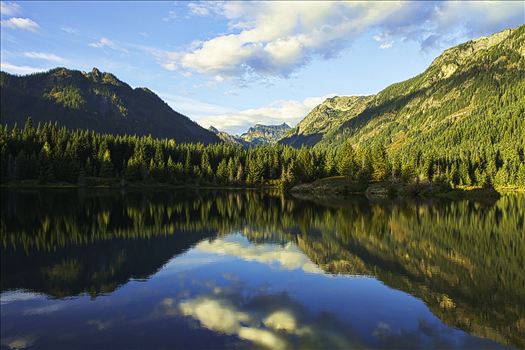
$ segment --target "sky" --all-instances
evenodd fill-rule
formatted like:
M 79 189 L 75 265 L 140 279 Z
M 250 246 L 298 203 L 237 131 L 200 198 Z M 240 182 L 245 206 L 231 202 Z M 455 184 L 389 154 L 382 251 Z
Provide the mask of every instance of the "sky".
M 255 123 L 278 124 L 285 122 L 293 126 L 326 97 L 375 94 L 392 83 L 407 79 L 422 72 L 445 49 L 465 41 L 525 23 L 525 3 L 521 1 L 371 2 L 313 2 L 198 2 L 54 1 L 1 1 L 1 70 L 22 75 L 61 67 L 89 71 L 94 67 L 113 74 L 133 87 L 147 87 L 155 92 L 175 110 L 186 115 L 204 127 L 211 125 L 234 134 L 242 133 Z

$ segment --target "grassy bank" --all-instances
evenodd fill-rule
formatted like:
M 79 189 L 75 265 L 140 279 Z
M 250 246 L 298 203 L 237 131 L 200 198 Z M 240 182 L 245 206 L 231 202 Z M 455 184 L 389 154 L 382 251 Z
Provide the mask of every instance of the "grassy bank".
M 310 183 L 297 185 L 292 188 L 291 192 L 297 195 L 319 197 L 343 197 L 348 195 L 359 194 L 365 195 L 369 198 L 410 197 L 439 197 L 451 199 L 465 199 L 463 198 L 482 200 L 486 199 L 490 200 L 499 198 L 501 194 L 519 192 L 525 192 L 525 189 L 516 187 L 495 188 L 491 187 L 486 188 L 471 186 L 461 186 L 451 187 L 445 184 L 439 184 L 427 182 L 416 182 L 408 183 L 397 181 L 390 181 L 366 183 L 351 181 L 344 177 L 340 176 L 321 179 Z

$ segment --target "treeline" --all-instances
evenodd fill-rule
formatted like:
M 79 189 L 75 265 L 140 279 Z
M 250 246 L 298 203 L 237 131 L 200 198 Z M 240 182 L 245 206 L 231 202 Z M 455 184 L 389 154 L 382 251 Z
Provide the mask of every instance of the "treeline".
M 453 157 L 440 155 L 418 154 L 389 156 L 383 145 L 377 144 L 364 148 L 354 146 L 348 142 L 334 149 L 322 148 L 294 148 L 282 145 L 261 146 L 248 148 L 223 143 L 210 145 L 194 144 L 178 144 L 172 139 L 156 139 L 150 136 L 145 137 L 102 134 L 85 130 L 70 130 L 50 122 L 34 126 L 29 117 L 22 128 L 15 125 L 11 129 L 6 125 L 2 128 L 0 138 L 1 182 L 28 180 L 37 180 L 41 183 L 65 182 L 70 183 L 81 183 L 92 177 L 124 180 L 134 182 L 180 184 L 186 183 L 228 185 L 247 185 L 270 184 L 288 187 L 297 183 L 308 182 L 325 177 L 341 175 L 355 181 L 366 183 L 374 181 L 397 180 L 406 182 L 421 181 L 437 182 L 451 186 L 462 185 L 478 185 L 483 186 L 500 185 L 525 186 L 525 163 L 523 157 L 523 149 L 505 153 L 495 150 L 484 153 L 483 157 L 465 152 Z M 505 158 L 508 153 L 512 159 Z

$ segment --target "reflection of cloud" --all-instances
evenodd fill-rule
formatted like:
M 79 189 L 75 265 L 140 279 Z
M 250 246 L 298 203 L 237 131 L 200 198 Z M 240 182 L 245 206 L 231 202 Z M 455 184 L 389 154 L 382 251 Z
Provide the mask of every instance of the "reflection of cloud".
M 39 295 L 34 293 L 26 292 L 12 291 L 14 292 L 7 292 L 0 294 L 0 304 L 2 305 L 12 303 L 12 302 L 23 301 L 38 299 L 40 297 Z
M 422 319 L 417 320 L 418 324 L 415 329 L 409 330 L 403 328 L 394 330 L 389 324 L 380 321 L 372 334 L 377 339 L 380 348 L 403 349 L 415 348 L 438 349 L 451 348 L 474 349 L 508 349 L 508 347 L 495 343 L 487 339 L 468 336 L 464 337 L 458 336 L 459 331 L 448 327 L 436 320 Z
M 220 300 L 216 300 L 209 298 L 198 298 L 180 304 L 180 309 L 183 314 L 187 316 L 191 316 L 199 320 L 203 326 L 209 329 L 232 335 L 230 334 L 238 333 L 241 327 L 241 323 L 250 321 L 250 317 L 246 313 L 237 311 L 235 306 L 226 301 Z
M 34 336 L 30 335 L 24 335 L 26 336 L 9 337 L 4 339 L 3 338 L 1 343 L 2 345 L 7 347 L 7 348 L 16 350 L 23 349 L 30 347 L 33 345 L 36 339 Z
M 246 299 L 245 294 L 241 292 L 213 291 L 215 292 L 179 303 L 179 309 L 182 314 L 189 316 L 200 322 L 203 327 L 213 331 L 235 336 L 266 348 L 275 349 L 287 349 L 295 347 L 301 348 L 306 347 L 340 348 L 344 349 L 355 348 L 356 341 L 350 339 L 351 333 L 344 329 L 338 321 L 330 315 L 326 313 L 319 317 L 312 318 L 305 308 L 284 294 L 272 295 L 259 295 Z
M 218 254 L 236 256 L 248 261 L 255 261 L 266 264 L 279 264 L 282 269 L 290 270 L 301 269 L 306 272 L 313 273 L 322 273 L 322 270 L 308 259 L 306 255 L 292 243 L 288 243 L 284 247 L 273 244 L 261 244 L 255 245 L 245 240 L 236 240 L 228 238 L 221 238 L 210 242 L 206 241 L 199 243 L 196 247 L 197 250 Z
M 275 334 L 271 332 L 266 330 L 249 327 L 242 327 L 239 331 L 238 335 L 241 339 L 245 339 L 272 349 L 285 349 L 287 348 L 286 344 L 280 337 Z
M 96 320 L 88 320 L 86 323 L 86 324 L 94 326 L 100 331 L 103 331 L 107 329 L 112 326 L 114 322 L 111 320 L 100 320 L 94 319 Z
M 54 304 L 52 305 L 45 306 L 41 307 L 31 308 L 26 309 L 23 313 L 25 315 L 43 315 L 52 313 L 57 311 L 64 307 L 62 306 L 64 305 Z

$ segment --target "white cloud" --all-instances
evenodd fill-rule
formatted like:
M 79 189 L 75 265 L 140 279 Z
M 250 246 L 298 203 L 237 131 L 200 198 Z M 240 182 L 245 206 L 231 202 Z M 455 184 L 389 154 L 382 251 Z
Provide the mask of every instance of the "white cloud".
M 35 22 L 32 20 L 28 18 L 13 17 L 8 19 L 0 21 L 1 26 L 6 28 L 15 29 L 19 29 L 36 32 L 39 28 L 39 25 Z
M 61 57 L 51 53 L 38 52 L 34 52 L 33 51 L 29 52 L 24 52 L 23 55 L 25 57 L 35 59 L 48 61 L 58 63 L 63 63 L 67 62 L 67 60 Z
M 9 63 L 9 62 L 4 61 L 0 63 L 0 69 L 3 71 L 13 74 L 23 75 L 30 74 L 45 71 L 49 69 L 44 68 L 28 66 L 17 65 Z
M 162 21 L 167 22 L 177 19 L 178 17 L 177 13 L 174 11 L 169 11 L 167 16 L 163 18 L 162 17 Z
M 201 16 L 206 16 L 210 14 L 210 11 L 206 4 L 201 3 L 189 2 L 187 6 L 190 13 L 194 15 Z
M 394 42 L 388 34 L 382 33 L 383 34 L 374 35 L 373 38 L 376 41 L 380 44 L 379 48 L 384 49 L 390 48 L 392 47 Z
M 95 48 L 108 48 L 128 53 L 128 50 L 122 47 L 121 47 L 111 40 L 105 37 L 101 37 L 98 41 L 94 42 L 88 44 L 88 46 Z
M 160 97 L 165 101 L 176 111 L 185 115 L 189 117 L 198 119 L 204 117 L 223 114 L 228 113 L 232 113 L 235 111 L 233 109 L 209 103 L 202 102 L 185 96 L 170 94 L 159 94 Z
M 114 43 L 114 42 L 107 38 L 103 37 L 102 38 L 97 41 L 98 42 L 89 43 L 89 46 L 96 48 L 104 48 L 102 47 L 116 48 L 116 46 Z
M 0 12 L 2 17 L 5 16 L 13 16 L 18 14 L 22 12 L 22 10 L 20 6 L 16 3 L 12 2 L 7 2 L 1 1 L 0 4 Z
M 72 27 L 66 26 L 65 26 L 61 28 L 61 30 L 67 33 L 72 34 L 76 34 L 78 33 L 78 29 Z
M 370 30 L 390 39 L 379 43 L 381 48 L 390 48 L 395 40 L 416 40 L 424 49 L 425 40 L 434 35 L 432 43 L 437 45 L 452 40 L 464 39 L 465 35 L 480 35 L 523 23 L 523 2 L 474 2 L 356 2 L 345 2 L 246 2 L 190 3 L 187 8 L 194 14 L 205 15 L 212 11 L 228 20 L 230 32 L 213 37 L 187 49 L 166 54 L 163 66 L 169 69 L 189 70 L 220 77 L 244 77 L 252 75 L 286 77 L 315 58 L 327 59 L 334 56 L 350 45 L 355 38 Z
M 303 118 L 316 106 L 322 102 L 328 97 L 332 97 L 338 94 L 326 94 L 328 95 L 317 97 L 309 97 L 301 101 L 293 100 L 281 100 L 275 101 L 266 106 L 261 107 L 235 111 L 218 112 L 210 111 L 207 113 L 202 113 L 198 110 L 193 111 L 196 113 L 191 114 L 202 126 L 207 127 L 212 125 L 220 130 L 231 132 L 229 133 L 239 134 L 245 131 L 251 126 L 257 123 L 272 125 L 286 123 L 292 126 L 296 124 Z

